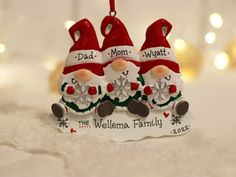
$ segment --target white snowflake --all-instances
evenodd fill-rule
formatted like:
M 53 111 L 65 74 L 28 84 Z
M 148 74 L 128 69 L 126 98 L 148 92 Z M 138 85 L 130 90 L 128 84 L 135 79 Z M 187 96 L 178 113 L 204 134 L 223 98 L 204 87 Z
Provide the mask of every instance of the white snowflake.
M 121 76 L 118 78 L 113 82 L 114 86 L 114 93 L 116 97 L 121 98 L 127 98 L 129 96 L 130 88 L 130 83 L 127 78 L 124 78 Z
M 156 81 L 158 82 L 154 84 L 152 88 L 153 90 L 153 99 L 158 101 L 161 102 L 165 100 L 170 97 L 169 91 L 169 87 L 166 82 L 162 81 L 160 79 Z
M 78 83 L 76 86 L 76 102 L 78 102 L 84 105 L 88 105 L 87 106 L 91 103 L 92 99 L 91 95 L 88 94 L 88 92 L 89 86 L 87 85 Z

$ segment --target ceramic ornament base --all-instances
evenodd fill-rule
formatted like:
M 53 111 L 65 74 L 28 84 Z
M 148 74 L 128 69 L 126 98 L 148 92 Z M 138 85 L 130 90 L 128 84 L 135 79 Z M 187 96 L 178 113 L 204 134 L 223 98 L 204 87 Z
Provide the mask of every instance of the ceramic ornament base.
M 117 141 L 139 140 L 148 137 L 153 137 L 172 136 L 181 135 L 189 132 L 191 128 L 192 116 L 188 113 L 182 117 L 178 116 L 174 116 L 170 111 L 152 111 L 147 118 L 142 118 L 128 113 L 123 111 L 117 110 L 110 116 L 103 118 L 98 117 L 96 114 L 92 114 L 81 116 L 77 116 L 70 114 L 66 114 L 63 118 L 59 119 L 55 118 L 54 120 L 57 121 L 56 126 L 60 131 L 66 134 L 78 134 L 80 135 L 85 134 L 89 134 L 101 138 L 109 139 Z

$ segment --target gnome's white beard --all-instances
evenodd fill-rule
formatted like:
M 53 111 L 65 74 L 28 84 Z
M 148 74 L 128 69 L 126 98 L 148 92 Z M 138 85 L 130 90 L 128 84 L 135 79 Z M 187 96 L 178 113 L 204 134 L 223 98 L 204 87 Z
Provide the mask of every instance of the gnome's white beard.
M 72 80 L 72 78 L 75 78 L 75 72 L 70 73 L 65 75 L 63 73 L 60 77 L 59 81 L 58 82 L 59 85 L 64 83 L 66 82 L 73 85 Z M 99 85 L 103 83 L 104 77 L 105 76 L 98 76 L 94 74 L 92 79 L 88 82 L 84 84 L 87 85 Z M 77 82 L 82 84 L 82 81 L 81 83 L 78 79 Z
M 168 84 L 174 84 L 178 85 L 182 87 L 181 85 L 182 85 L 181 75 L 180 73 L 176 73 L 171 70 L 170 71 L 169 75 L 171 76 L 170 80 L 166 80 L 165 78 L 165 80 L 167 83 Z M 151 73 L 151 70 L 149 71 L 144 74 L 142 74 L 143 78 L 145 82 L 145 85 L 151 85 L 156 82 L 157 78 L 153 77 Z M 169 79 L 168 76 L 167 79 Z M 164 78 L 162 79 L 163 81 L 164 79 Z
M 179 93 L 183 88 L 183 83 L 181 79 L 181 75 L 172 71 L 170 71 L 169 75 L 166 77 L 162 79 L 154 78 L 151 73 L 151 71 L 148 71 L 148 72 L 142 75 L 146 86 L 151 86 L 152 90 L 153 90 L 153 94 L 149 96 L 148 97 L 149 100 L 154 100 L 158 103 L 156 104 L 162 104 L 168 101 L 169 101 L 170 97 L 173 96 L 177 96 Z M 172 85 L 172 84 L 176 86 L 177 90 L 176 93 L 170 94 L 169 93 L 169 86 Z
M 136 65 L 131 62 L 128 63 L 128 69 L 123 72 L 119 71 L 115 71 L 110 64 L 106 67 L 104 68 L 105 78 L 106 82 L 111 83 L 113 83 L 115 88 L 114 92 L 108 93 L 111 98 L 113 99 L 117 97 L 122 101 L 126 100 L 129 96 L 134 96 L 136 92 L 137 91 L 131 91 L 130 84 L 130 82 L 137 82 L 137 78 L 139 77 L 138 73 L 139 69 Z
M 73 76 L 75 76 L 75 72 L 64 75 L 61 75 L 61 76 L 58 83 L 59 88 L 60 88 L 62 84 L 67 83 L 75 88 L 75 94 L 71 95 L 66 94 L 61 92 L 61 93 L 66 101 L 72 101 L 77 104 L 78 107 L 82 108 L 82 109 L 87 107 L 92 103 L 96 102 L 99 98 L 102 98 L 104 94 L 98 95 L 99 94 L 93 95 L 94 96 L 88 94 L 88 90 L 90 86 L 94 86 L 96 87 L 100 85 L 102 90 L 104 90 L 105 85 L 104 78 L 103 76 L 99 76 L 95 75 L 93 77 L 89 82 L 85 83 L 82 82 L 78 80 Z M 74 79 L 73 81 L 71 80 Z M 76 80 L 76 84 L 75 82 Z
M 104 68 L 105 80 L 108 82 L 112 82 L 118 78 L 123 77 L 121 78 L 126 78 L 130 81 L 136 81 L 138 77 L 139 66 L 138 68 L 134 63 L 130 62 L 128 62 L 128 66 L 127 70 L 123 72 L 119 71 L 115 71 L 112 67 L 110 63 L 107 67 Z

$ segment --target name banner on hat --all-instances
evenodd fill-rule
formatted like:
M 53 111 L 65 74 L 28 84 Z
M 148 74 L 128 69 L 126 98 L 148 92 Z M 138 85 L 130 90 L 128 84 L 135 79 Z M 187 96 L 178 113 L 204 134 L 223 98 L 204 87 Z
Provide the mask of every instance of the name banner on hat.
M 65 64 L 65 66 L 69 66 L 85 63 L 102 63 L 102 56 L 100 52 L 96 50 L 79 50 L 71 52 L 70 52 L 68 56 L 67 57 Z
M 140 60 L 143 61 L 148 61 L 152 59 L 166 59 L 172 61 L 176 61 L 176 58 L 172 50 L 173 49 L 162 47 L 152 47 L 154 48 L 149 48 L 145 50 L 141 51 L 140 52 Z
M 116 47 L 111 47 L 103 51 L 102 54 L 104 63 L 110 61 L 110 59 L 116 58 L 119 57 L 124 57 L 131 58 L 138 61 L 139 60 L 139 56 L 137 51 L 135 50 L 133 46 L 114 46 Z

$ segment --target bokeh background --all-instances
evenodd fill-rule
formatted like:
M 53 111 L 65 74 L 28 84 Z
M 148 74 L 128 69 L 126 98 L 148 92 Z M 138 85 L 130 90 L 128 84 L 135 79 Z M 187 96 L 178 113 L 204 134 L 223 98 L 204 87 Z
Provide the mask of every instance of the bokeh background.
M 236 0 L 164 0 L 116 0 L 117 17 L 123 21 L 127 28 L 137 50 L 139 50 L 144 40 L 146 28 L 157 19 L 165 18 L 172 23 L 173 28 L 168 38 L 172 48 L 176 52 L 177 58 L 181 66 L 182 77 L 185 82 L 185 87 L 184 91 L 186 99 L 190 101 L 192 114 L 196 117 L 194 128 L 202 135 L 209 138 L 218 138 L 222 140 L 227 139 L 232 142 L 232 148 L 236 148 L 235 131 L 236 119 L 235 115 L 236 85 Z M 59 99 L 56 86 L 57 79 L 63 67 L 64 61 L 72 44 L 68 31 L 69 27 L 82 18 L 88 18 L 95 27 L 100 44 L 102 44 L 102 36 L 100 32 L 100 24 L 104 16 L 108 15 L 109 11 L 108 0 L 14 0 L 0 0 L 0 106 L 8 105 L 9 109 L 0 108 L 0 120 L 3 112 L 15 112 L 15 105 L 35 106 L 31 110 L 38 108 L 50 114 L 50 104 Z M 225 169 L 218 174 L 225 176 L 235 175 L 235 171 Z M 231 159 L 231 164 L 235 165 L 236 161 Z M 2 149 L 1 154 L 5 154 L 6 149 Z

